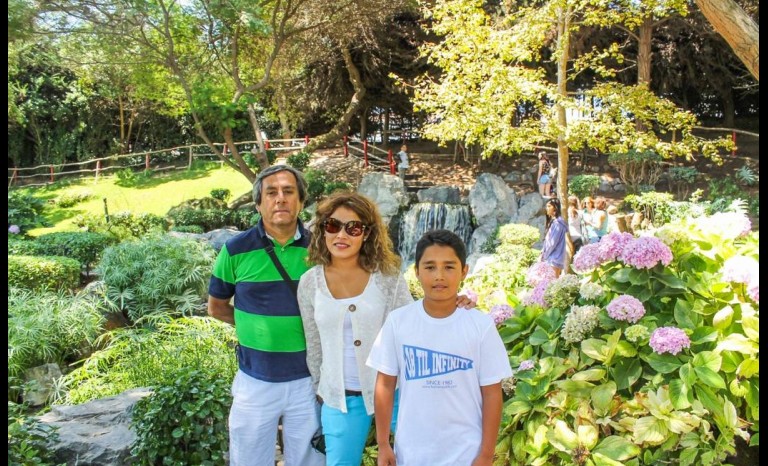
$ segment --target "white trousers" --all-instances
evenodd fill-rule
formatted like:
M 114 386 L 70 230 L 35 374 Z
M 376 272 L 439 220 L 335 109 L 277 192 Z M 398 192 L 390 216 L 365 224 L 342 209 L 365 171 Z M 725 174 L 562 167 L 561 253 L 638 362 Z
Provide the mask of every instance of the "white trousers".
M 233 402 L 229 418 L 230 450 L 230 466 L 274 466 L 278 421 L 282 417 L 285 466 L 324 466 L 325 456 L 315 451 L 310 444 L 310 440 L 319 426 L 319 406 L 317 402 L 310 377 L 288 382 L 274 383 L 258 380 L 238 370 L 232 386 Z

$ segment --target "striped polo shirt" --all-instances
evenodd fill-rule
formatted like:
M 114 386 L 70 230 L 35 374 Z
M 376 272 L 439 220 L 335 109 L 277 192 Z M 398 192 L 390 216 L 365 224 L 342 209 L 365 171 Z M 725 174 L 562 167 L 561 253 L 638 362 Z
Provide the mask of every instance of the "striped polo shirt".
M 235 328 L 239 343 L 238 352 L 239 368 L 251 377 L 268 382 L 285 382 L 310 376 L 306 361 L 306 343 L 296 295 L 282 277 L 264 248 L 271 243 L 278 258 L 297 287 L 300 278 L 309 268 L 306 262 L 309 233 L 299 222 L 297 236 L 285 246 L 281 246 L 267 236 L 261 219 L 257 225 L 227 241 L 217 258 L 209 285 L 209 294 L 215 298 L 228 300 L 234 295 L 234 310 Z

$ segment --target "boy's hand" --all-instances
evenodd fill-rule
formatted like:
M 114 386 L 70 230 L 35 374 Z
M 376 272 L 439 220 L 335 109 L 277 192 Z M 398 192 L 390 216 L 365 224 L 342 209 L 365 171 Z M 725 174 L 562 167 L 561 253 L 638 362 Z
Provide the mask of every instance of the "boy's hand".
M 461 308 L 468 309 L 472 309 L 476 307 L 477 302 L 472 300 L 469 296 L 465 295 L 457 295 L 457 301 L 456 305 Z
M 379 447 L 377 463 L 378 466 L 396 466 L 396 458 L 393 449 L 388 443 L 384 445 L 379 444 Z

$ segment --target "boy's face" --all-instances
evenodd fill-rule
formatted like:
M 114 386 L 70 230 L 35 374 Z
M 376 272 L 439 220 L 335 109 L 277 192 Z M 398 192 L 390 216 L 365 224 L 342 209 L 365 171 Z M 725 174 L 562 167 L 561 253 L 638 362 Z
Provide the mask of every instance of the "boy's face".
M 452 247 L 441 245 L 431 245 L 426 248 L 416 270 L 416 274 L 425 294 L 425 299 L 434 301 L 451 300 L 455 301 L 462 281 L 466 276 L 468 271 L 468 265 L 463 265 Z

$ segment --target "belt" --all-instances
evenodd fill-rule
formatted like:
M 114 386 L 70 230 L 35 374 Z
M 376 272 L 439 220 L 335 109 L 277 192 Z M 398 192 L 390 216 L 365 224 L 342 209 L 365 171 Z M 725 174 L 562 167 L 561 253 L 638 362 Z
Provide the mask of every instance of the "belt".
M 363 394 L 361 391 L 347 390 L 345 388 L 345 396 L 362 396 Z

